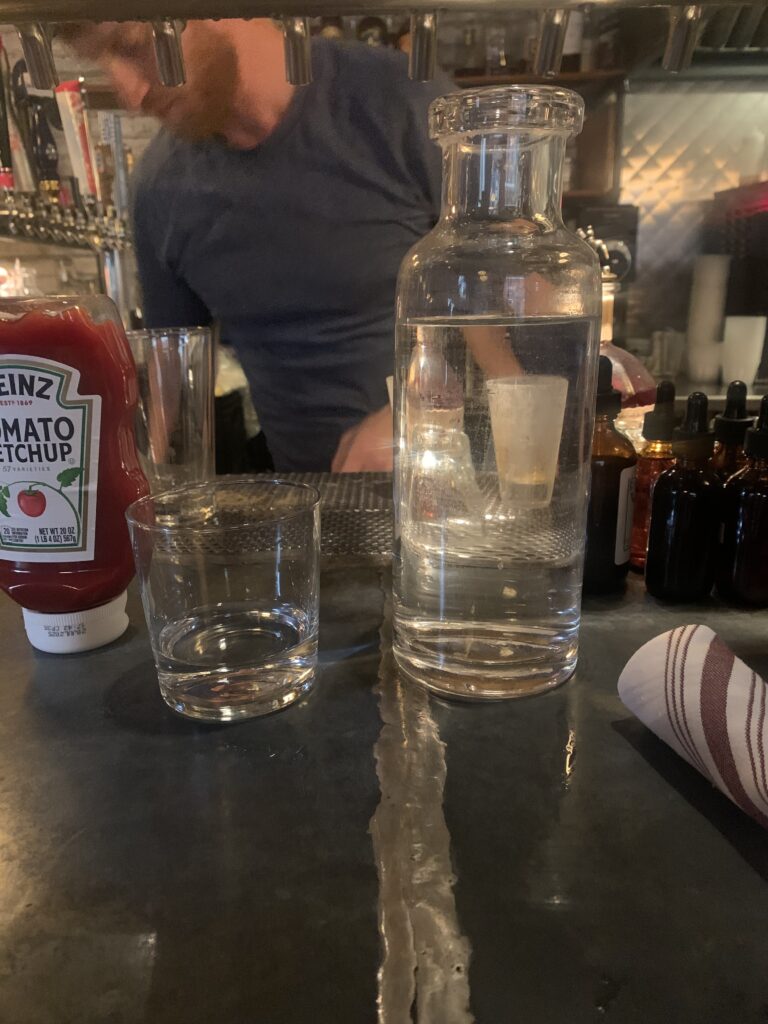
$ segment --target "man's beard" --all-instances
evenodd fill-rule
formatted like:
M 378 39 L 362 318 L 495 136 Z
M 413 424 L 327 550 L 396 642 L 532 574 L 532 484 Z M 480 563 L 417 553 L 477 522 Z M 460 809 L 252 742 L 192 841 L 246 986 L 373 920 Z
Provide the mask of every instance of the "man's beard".
M 200 142 L 213 137 L 224 135 L 228 126 L 232 123 L 238 82 L 237 54 L 233 46 L 213 32 L 200 26 L 201 30 L 190 39 L 187 52 L 188 82 L 178 90 L 163 88 L 148 96 L 145 105 L 148 111 L 160 117 L 172 133 L 189 142 Z

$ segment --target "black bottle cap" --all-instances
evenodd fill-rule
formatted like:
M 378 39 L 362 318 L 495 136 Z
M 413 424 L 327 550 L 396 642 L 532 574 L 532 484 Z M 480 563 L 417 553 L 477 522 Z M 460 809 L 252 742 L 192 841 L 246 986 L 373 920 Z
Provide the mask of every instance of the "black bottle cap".
M 675 416 L 674 410 L 675 386 L 671 380 L 663 380 L 657 385 L 654 409 L 650 412 L 645 414 L 642 433 L 644 438 L 649 441 L 672 441 Z
M 596 405 L 596 413 L 615 417 L 621 411 L 621 393 L 612 387 L 612 364 L 609 357 L 601 355 L 599 359 L 598 382 Z
M 768 458 L 768 395 L 764 395 L 761 401 L 759 414 L 756 426 L 747 428 L 744 447 L 746 454 L 750 457 L 763 459 Z
M 694 392 L 687 398 L 686 411 L 682 424 L 673 430 L 673 453 L 679 456 L 704 457 L 712 452 L 714 445 L 714 435 L 708 428 L 708 398 L 703 392 Z
M 741 446 L 744 442 L 746 430 L 754 424 L 752 417 L 747 416 L 746 404 L 747 396 L 747 386 L 743 381 L 735 380 L 728 385 L 725 411 L 715 417 L 714 431 L 716 440 L 725 444 Z

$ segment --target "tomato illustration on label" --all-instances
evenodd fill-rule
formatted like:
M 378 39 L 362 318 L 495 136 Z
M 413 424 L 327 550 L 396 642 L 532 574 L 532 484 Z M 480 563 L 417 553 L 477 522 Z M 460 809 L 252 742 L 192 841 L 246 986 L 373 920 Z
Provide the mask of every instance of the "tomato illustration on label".
M 0 394 L 3 398 L 0 419 L 0 572 L 3 562 L 89 561 L 94 558 L 101 403 L 100 395 L 80 395 L 78 371 L 73 367 L 34 355 L 0 354 Z
M 32 484 L 27 489 L 19 493 L 17 500 L 20 510 L 28 517 L 36 518 L 42 515 L 46 508 L 47 502 L 44 494 L 39 490 L 35 490 Z

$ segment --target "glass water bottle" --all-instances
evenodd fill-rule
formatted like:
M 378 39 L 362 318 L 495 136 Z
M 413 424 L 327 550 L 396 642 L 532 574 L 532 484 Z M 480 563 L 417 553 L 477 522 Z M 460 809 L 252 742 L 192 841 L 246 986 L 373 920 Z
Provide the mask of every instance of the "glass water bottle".
M 403 262 L 398 285 L 395 437 L 396 445 L 395 656 L 404 675 L 443 695 L 469 699 L 515 697 L 554 687 L 569 677 L 576 666 L 599 331 L 600 273 L 595 251 L 565 228 L 561 216 L 561 177 L 566 141 L 582 128 L 583 100 L 572 92 L 551 87 L 519 86 L 460 92 L 434 101 L 430 111 L 430 132 L 444 149 L 442 214 L 436 228 L 412 249 Z

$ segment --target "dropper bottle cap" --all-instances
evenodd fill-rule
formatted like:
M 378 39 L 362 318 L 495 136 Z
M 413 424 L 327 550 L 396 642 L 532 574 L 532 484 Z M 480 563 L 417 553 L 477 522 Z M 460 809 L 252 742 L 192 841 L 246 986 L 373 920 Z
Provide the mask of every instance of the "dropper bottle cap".
M 704 458 L 712 454 L 714 443 L 714 435 L 708 428 L 708 398 L 703 392 L 693 392 L 687 399 L 685 416 L 681 425 L 673 430 L 673 454 L 679 457 Z
M 747 386 L 743 381 L 735 380 L 728 385 L 725 410 L 715 417 L 714 431 L 716 440 L 724 444 L 741 446 L 744 442 L 746 431 L 753 423 L 753 418 L 747 415 Z
M 675 384 L 670 380 L 663 380 L 657 385 L 655 405 L 653 410 L 645 414 L 642 435 L 647 441 L 672 441 L 675 417 L 674 407 L 675 393 Z
M 609 357 L 601 355 L 599 359 L 598 380 L 596 403 L 596 411 L 598 415 L 606 415 L 614 419 L 621 411 L 621 393 L 612 386 L 613 367 Z
M 768 459 L 768 394 L 761 399 L 759 414 L 756 426 L 747 429 L 745 440 L 745 452 L 749 457 L 757 459 Z

